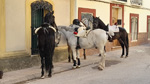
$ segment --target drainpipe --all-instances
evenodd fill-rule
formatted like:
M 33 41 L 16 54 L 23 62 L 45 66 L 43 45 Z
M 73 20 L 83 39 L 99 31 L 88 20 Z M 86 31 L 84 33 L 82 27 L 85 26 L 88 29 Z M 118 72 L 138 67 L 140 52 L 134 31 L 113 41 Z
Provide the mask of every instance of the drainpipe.
M 74 19 L 78 19 L 78 13 L 77 0 L 70 0 L 70 24 L 72 24 L 72 22 Z

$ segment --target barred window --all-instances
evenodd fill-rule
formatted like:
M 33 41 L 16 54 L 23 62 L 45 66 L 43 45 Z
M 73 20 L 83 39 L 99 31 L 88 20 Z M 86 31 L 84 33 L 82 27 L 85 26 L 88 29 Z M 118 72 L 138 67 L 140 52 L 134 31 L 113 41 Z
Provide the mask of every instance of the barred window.
M 135 40 L 139 39 L 138 38 L 138 21 L 137 17 L 131 17 L 131 33 L 132 41 Z
M 81 13 L 81 20 L 86 26 L 91 28 L 92 30 L 93 27 L 93 23 L 92 25 L 93 21 L 93 14 L 91 13 L 83 13 L 85 12 Z

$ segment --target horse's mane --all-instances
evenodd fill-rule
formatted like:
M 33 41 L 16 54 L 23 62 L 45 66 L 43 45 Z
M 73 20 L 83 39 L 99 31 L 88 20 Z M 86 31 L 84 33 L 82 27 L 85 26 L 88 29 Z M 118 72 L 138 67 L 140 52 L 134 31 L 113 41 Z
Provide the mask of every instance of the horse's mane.
M 100 28 L 106 31 L 108 31 L 108 26 L 106 26 L 104 22 L 98 17 L 93 17 L 94 22 L 95 21 L 98 21 L 98 27 L 96 28 Z

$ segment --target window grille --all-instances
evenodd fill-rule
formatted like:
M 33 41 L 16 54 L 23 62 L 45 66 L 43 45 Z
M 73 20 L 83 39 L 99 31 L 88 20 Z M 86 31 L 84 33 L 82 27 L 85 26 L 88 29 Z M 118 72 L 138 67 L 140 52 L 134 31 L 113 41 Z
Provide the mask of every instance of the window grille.
M 142 0 L 130 0 L 131 2 L 131 4 L 142 5 Z

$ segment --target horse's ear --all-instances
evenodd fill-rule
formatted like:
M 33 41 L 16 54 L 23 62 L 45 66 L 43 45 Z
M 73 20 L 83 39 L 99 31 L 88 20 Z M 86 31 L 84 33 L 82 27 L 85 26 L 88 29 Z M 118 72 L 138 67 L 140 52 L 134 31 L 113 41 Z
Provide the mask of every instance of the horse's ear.
M 54 14 L 54 11 L 50 12 L 53 14 Z
M 92 17 L 95 18 L 95 16 Z

